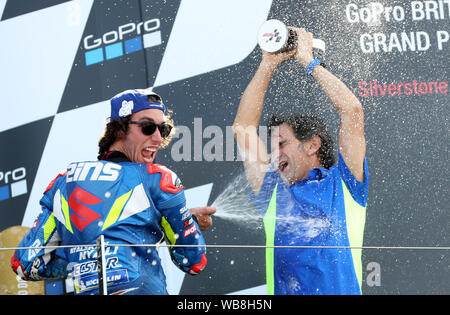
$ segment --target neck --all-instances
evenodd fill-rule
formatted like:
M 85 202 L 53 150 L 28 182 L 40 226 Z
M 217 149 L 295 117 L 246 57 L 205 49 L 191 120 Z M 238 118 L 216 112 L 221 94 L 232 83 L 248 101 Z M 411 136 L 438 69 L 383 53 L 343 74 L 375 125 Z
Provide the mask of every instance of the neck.
M 303 174 L 298 178 L 290 183 L 292 185 L 308 177 L 311 170 L 315 168 L 323 168 L 323 166 L 319 161 L 318 157 L 317 156 L 311 160 L 305 161 L 304 167 L 305 166 Z
M 117 140 L 110 146 L 108 151 L 119 151 L 123 153 L 123 147 L 122 143 L 118 140 Z
M 109 147 L 108 152 L 119 152 L 121 153 L 128 158 L 128 156 L 123 148 L 122 144 L 123 143 L 118 140 L 117 140 Z
M 324 166 L 320 163 L 318 159 L 316 159 L 312 164 L 311 162 L 311 166 L 309 170 L 311 170 L 315 168 L 323 168 Z
M 123 162 L 131 162 L 126 155 L 119 151 L 107 151 L 109 152 L 105 152 L 102 157 L 98 158 L 101 160 L 109 161 L 118 163 Z

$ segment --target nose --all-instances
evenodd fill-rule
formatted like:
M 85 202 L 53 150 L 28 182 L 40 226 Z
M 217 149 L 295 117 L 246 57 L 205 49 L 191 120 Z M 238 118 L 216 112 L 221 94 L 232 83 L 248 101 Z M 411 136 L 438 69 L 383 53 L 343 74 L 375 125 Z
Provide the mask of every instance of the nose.
M 157 127 L 155 131 L 151 136 L 151 140 L 154 142 L 158 143 L 158 144 L 162 142 L 162 137 L 160 132 L 158 128 Z

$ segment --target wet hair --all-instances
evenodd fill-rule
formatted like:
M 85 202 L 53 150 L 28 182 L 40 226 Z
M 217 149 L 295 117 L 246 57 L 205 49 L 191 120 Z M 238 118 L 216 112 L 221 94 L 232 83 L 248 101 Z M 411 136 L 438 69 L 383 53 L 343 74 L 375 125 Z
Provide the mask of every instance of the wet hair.
M 100 139 L 98 144 L 99 146 L 98 159 L 101 159 L 111 146 L 118 138 L 121 135 L 128 133 L 129 123 L 131 119 L 131 115 L 130 115 L 117 119 L 110 119 L 106 126 L 104 133 Z M 164 116 L 165 123 L 173 127 L 169 137 L 163 138 L 160 147 L 164 148 L 168 146 L 172 139 L 172 137 L 175 132 L 174 123 L 170 117 L 172 113 L 169 109 Z M 151 95 L 148 98 L 149 102 L 161 102 L 161 100 Z
M 287 124 L 292 128 L 295 136 L 299 141 L 306 141 L 312 138 L 316 135 L 320 137 L 322 143 L 317 153 L 321 164 L 328 169 L 335 164 L 336 159 L 333 148 L 334 144 L 327 127 L 323 121 L 313 115 L 301 114 L 280 115 L 273 114 L 268 123 L 269 135 L 270 135 L 272 127 L 278 126 L 282 124 Z

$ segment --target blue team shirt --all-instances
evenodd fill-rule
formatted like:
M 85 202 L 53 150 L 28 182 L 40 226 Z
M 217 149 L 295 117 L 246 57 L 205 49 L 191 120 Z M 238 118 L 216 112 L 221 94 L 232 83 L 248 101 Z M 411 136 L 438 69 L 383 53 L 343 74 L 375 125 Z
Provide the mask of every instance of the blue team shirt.
M 258 195 L 251 197 L 264 216 L 267 244 L 278 246 L 319 246 L 319 248 L 274 248 L 266 253 L 268 292 L 275 294 L 361 294 L 362 267 L 361 262 L 361 249 L 352 247 L 362 247 L 367 199 L 369 174 L 366 160 L 364 160 L 364 182 L 356 181 L 339 153 L 338 163 L 329 169 L 315 168 L 310 171 L 308 177 L 292 185 L 287 184 L 277 171 L 271 171 L 266 174 L 262 187 Z M 353 248 L 321 248 L 327 246 L 348 247 Z

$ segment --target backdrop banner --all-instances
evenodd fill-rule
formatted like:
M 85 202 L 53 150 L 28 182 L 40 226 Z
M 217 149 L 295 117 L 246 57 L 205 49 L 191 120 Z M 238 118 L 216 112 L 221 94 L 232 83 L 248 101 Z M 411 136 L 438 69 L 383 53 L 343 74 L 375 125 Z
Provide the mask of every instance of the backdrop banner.
M 172 111 L 177 131 L 169 147 L 157 153 L 156 162 L 173 170 L 183 180 L 189 207 L 212 205 L 218 207 L 212 226 L 204 235 L 208 245 L 228 244 L 236 247 L 208 247 L 208 267 L 197 277 L 186 276 L 173 267 L 165 247 L 160 250 L 167 273 L 168 290 L 172 294 L 265 294 L 265 248 L 247 246 L 266 244 L 262 219 L 248 200 L 248 186 L 231 127 L 243 92 L 261 61 L 261 51 L 257 43 L 258 30 L 265 21 L 276 18 L 288 26 L 303 27 L 325 42 L 326 48 L 324 56 L 328 69 L 345 82 L 360 100 L 364 108 L 370 182 L 364 245 L 378 247 L 437 247 L 450 245 L 449 186 L 449 98 L 448 94 L 450 37 L 449 32 L 450 4 L 449 0 L 397 1 L 331 0 L 327 1 L 237 0 L 131 0 L 127 1 L 59 0 L 0 0 L 0 111 L 0 224 L 0 231 L 16 226 L 31 227 L 40 210 L 39 201 L 49 182 L 73 161 L 96 160 L 99 140 L 109 116 L 109 99 L 119 92 L 133 88 L 150 88 L 162 96 L 165 104 Z M 363 249 L 363 294 L 450 294 L 449 251 L 379 248 Z M 327 123 L 336 143 L 340 121 L 338 114 L 319 87 L 295 61 L 285 62 L 276 72 L 268 90 L 259 133 L 266 140 L 267 134 L 266 122 L 272 113 L 304 112 L 317 115 Z M 70 285 L 64 285 L 64 293 L 71 293 Z

